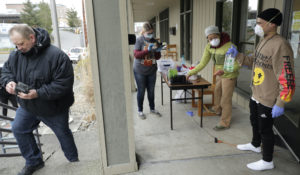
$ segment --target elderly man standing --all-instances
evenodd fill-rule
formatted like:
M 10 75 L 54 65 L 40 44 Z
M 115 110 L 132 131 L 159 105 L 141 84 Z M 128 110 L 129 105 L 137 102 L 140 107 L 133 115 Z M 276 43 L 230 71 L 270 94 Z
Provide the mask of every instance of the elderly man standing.
M 41 152 L 38 148 L 32 132 L 36 129 L 41 121 L 53 130 L 59 141 L 62 149 L 67 159 L 71 162 L 78 161 L 78 154 L 74 139 L 68 123 L 69 113 L 69 109 L 74 101 L 73 89 L 74 75 L 71 62 L 66 54 L 56 47 L 51 45 L 49 36 L 46 30 L 39 28 L 34 29 L 25 24 L 17 24 L 9 30 L 10 39 L 16 46 L 16 50 L 11 53 L 8 60 L 4 65 L 2 70 L 1 83 L 6 89 L 8 93 L 17 95 L 20 106 L 17 110 L 15 118 L 12 125 L 12 130 L 19 146 L 22 155 L 26 161 L 25 166 L 18 175 L 30 175 L 37 170 L 43 167 L 44 163 L 42 159 Z M 29 91 L 27 92 L 17 88 L 19 82 L 28 85 Z
M 272 128 L 273 128 L 274 119 L 284 114 L 284 104 L 290 102 L 295 91 L 295 80 L 293 54 L 290 44 L 282 37 L 277 32 L 277 27 L 281 25 L 282 21 L 282 13 L 277 9 L 271 8 L 263 11 L 259 14 L 256 21 L 255 34 L 262 38 L 260 42 L 259 42 L 254 55 L 250 57 L 240 54 L 236 55 L 238 60 L 242 65 L 252 66 L 252 95 L 249 106 L 250 108 L 250 119 L 252 127 L 252 131 L 253 135 L 251 143 L 237 145 L 238 150 L 247 150 L 255 152 L 263 152 L 262 160 L 247 164 L 247 168 L 254 170 L 265 170 L 274 168 L 273 159 L 274 144 L 275 140 Z M 227 53 L 237 54 L 237 51 L 233 46 Z

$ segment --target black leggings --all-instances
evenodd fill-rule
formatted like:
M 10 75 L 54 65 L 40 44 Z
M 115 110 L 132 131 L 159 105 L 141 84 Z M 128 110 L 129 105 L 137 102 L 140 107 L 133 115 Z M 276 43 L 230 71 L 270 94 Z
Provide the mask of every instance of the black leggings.
M 250 99 L 250 105 L 249 103 L 250 111 L 250 119 L 252 127 L 253 135 L 252 142 L 251 142 L 253 146 L 258 147 L 262 144 L 262 148 L 263 160 L 268 162 L 272 161 L 273 157 L 275 138 L 274 139 L 273 124 L 274 122 L 272 116 L 272 108 L 263 105 L 259 103 L 256 103 L 254 100 Z

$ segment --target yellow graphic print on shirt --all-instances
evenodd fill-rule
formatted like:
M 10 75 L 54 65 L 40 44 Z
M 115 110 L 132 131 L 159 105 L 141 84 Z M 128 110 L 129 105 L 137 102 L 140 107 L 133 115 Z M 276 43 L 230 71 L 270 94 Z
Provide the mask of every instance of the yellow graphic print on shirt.
M 253 85 L 257 86 L 258 85 L 262 84 L 264 80 L 265 77 L 264 72 L 261 68 L 257 67 L 254 69 L 253 81 Z

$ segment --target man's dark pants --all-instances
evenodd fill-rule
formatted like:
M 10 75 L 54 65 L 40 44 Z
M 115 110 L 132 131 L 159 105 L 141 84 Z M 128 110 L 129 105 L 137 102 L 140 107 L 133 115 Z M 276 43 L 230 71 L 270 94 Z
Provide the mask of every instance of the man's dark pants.
M 33 132 L 38 126 L 41 121 L 51 128 L 57 137 L 59 141 L 66 158 L 70 161 L 74 161 L 78 159 L 78 154 L 77 150 L 71 130 L 70 131 L 68 122 L 69 116 L 69 110 L 66 110 L 56 115 L 47 117 L 37 116 L 27 111 L 23 108 L 19 107 L 16 112 L 16 116 L 12 124 L 12 130 L 19 146 L 22 156 L 25 158 L 27 166 L 33 166 L 38 164 L 43 161 L 40 150 L 39 150 L 34 137 Z
M 250 119 L 252 127 L 253 135 L 252 142 L 251 142 L 253 146 L 258 147 L 262 144 L 263 160 L 268 162 L 272 161 L 273 157 L 274 146 L 275 140 L 273 129 L 272 130 L 274 122 L 272 116 L 272 108 L 263 105 L 259 103 L 256 103 L 254 100 L 250 99 L 250 105 L 249 103 L 250 111 Z

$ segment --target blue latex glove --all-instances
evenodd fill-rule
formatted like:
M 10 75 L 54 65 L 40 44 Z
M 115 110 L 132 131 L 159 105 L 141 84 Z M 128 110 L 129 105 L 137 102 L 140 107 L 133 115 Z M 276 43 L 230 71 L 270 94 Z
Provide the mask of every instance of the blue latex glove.
M 276 105 L 274 105 L 272 109 L 272 118 L 276 118 L 284 114 L 284 108 L 280 107 Z
M 230 47 L 226 53 L 226 55 L 232 54 L 234 58 L 235 57 L 236 57 L 238 53 L 237 49 L 232 45 L 231 44 L 231 49 Z
M 153 46 L 155 45 L 152 43 L 151 42 L 148 46 L 148 51 L 151 51 Z
M 160 47 L 155 50 L 157 52 L 161 52 L 162 48 L 163 47 Z

